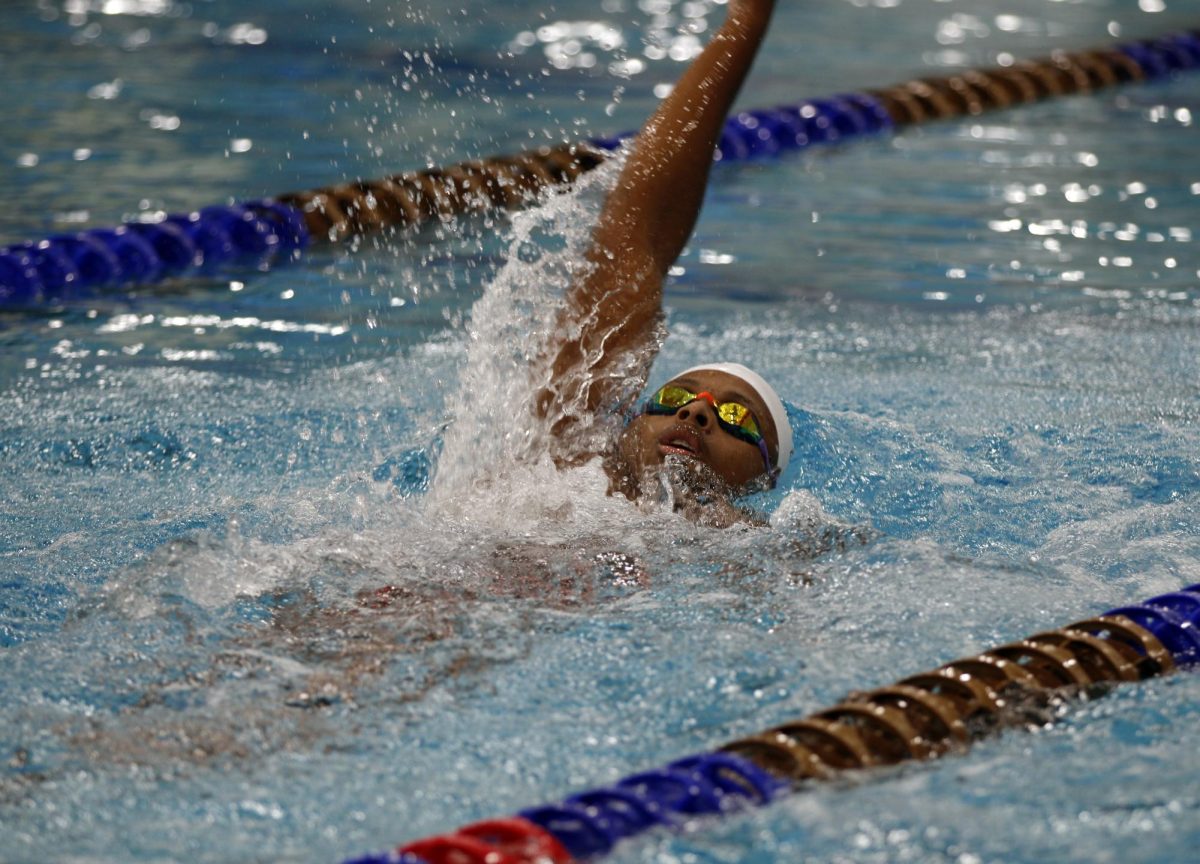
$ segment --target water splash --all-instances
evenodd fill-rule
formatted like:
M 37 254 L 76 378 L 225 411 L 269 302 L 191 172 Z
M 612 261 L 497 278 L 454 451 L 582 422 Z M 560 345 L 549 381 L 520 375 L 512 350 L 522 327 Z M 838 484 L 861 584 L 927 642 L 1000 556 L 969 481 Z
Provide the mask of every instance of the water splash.
M 504 482 L 512 484 L 513 473 L 525 466 L 540 465 L 526 480 L 527 491 L 539 496 L 546 483 L 554 483 L 549 466 L 549 429 L 560 416 L 586 413 L 573 404 L 559 405 L 553 416 L 537 417 L 535 396 L 550 383 L 551 371 L 546 359 L 554 343 L 565 294 L 587 265 L 583 255 L 603 196 L 619 172 L 621 159 L 614 159 L 587 175 L 572 190 L 551 193 L 539 207 L 514 215 L 507 262 L 472 309 L 466 329 L 467 359 L 460 375 L 453 404 L 453 417 L 429 496 L 433 506 L 454 506 L 454 501 Z

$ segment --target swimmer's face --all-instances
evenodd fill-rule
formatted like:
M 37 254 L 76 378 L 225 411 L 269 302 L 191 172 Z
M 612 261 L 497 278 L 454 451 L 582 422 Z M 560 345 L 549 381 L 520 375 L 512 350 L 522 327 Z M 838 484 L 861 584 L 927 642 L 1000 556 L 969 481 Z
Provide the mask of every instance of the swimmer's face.
M 623 433 L 618 444 L 620 456 L 636 477 L 661 464 L 668 455 L 700 462 L 736 491 L 767 473 L 760 449 L 755 445 L 726 431 L 718 422 L 716 411 L 707 400 L 699 399 L 681 407 L 672 414 L 642 414 L 633 419 Z M 685 374 L 669 381 L 694 393 L 711 392 L 718 403 L 738 402 L 752 410 L 765 441 L 773 463 L 778 456 L 777 430 L 764 403 L 741 378 L 716 370 L 702 370 Z

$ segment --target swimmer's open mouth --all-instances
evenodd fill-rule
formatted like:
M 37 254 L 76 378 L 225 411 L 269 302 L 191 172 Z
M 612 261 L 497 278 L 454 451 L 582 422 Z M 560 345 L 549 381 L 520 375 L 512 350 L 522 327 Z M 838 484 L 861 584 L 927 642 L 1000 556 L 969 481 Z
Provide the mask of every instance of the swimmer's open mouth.
M 695 458 L 700 456 L 700 441 L 698 436 L 691 430 L 679 428 L 675 428 L 662 435 L 658 442 L 659 450 L 663 455 L 672 454 L 688 456 Z

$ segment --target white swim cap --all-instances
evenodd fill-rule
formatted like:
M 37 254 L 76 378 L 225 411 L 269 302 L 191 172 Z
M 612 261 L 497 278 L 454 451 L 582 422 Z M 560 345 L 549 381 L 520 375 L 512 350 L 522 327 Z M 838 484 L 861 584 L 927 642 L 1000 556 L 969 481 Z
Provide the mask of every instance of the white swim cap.
M 778 439 L 778 450 L 775 467 L 781 474 L 788 464 L 793 447 L 791 426 L 783 403 L 775 390 L 757 373 L 741 364 L 735 363 L 713 363 L 695 366 L 681 372 L 676 377 L 699 371 L 719 371 L 739 378 L 751 387 L 766 406 L 774 423 Z

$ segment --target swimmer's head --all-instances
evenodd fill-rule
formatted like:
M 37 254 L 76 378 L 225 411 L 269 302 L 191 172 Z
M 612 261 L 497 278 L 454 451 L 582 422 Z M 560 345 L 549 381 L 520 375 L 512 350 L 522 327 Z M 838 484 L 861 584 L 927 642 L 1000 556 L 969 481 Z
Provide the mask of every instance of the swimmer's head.
M 710 471 L 735 491 L 748 489 L 765 480 L 770 485 L 787 464 L 792 449 L 791 430 L 785 409 L 777 393 L 758 375 L 741 364 L 723 363 L 696 366 L 672 378 L 652 396 L 646 411 L 630 422 L 619 442 L 620 455 L 628 467 L 637 475 L 661 465 L 668 456 L 695 461 Z

